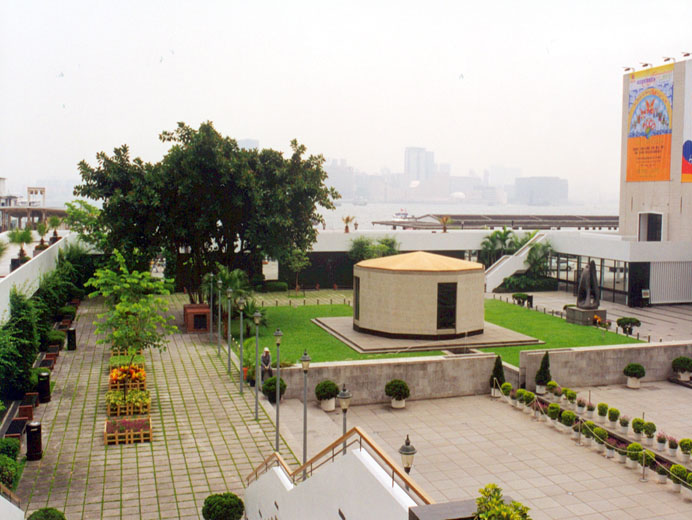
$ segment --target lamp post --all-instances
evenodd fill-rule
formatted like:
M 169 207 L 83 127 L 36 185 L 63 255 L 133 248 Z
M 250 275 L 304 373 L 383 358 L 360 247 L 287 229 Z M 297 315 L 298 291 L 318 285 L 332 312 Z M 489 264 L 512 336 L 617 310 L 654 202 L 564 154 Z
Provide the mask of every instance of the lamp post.
M 259 387 L 261 383 L 260 371 L 259 358 L 259 339 L 258 328 L 261 321 L 262 315 L 258 310 L 253 314 L 253 318 L 255 325 L 256 347 L 255 372 L 255 420 L 258 420 L 258 397 Z
M 280 436 L 279 432 L 280 418 L 280 380 L 281 382 L 280 373 L 280 345 L 283 334 L 278 327 L 274 333 L 277 348 L 276 365 L 277 369 L 276 382 L 276 447 L 275 451 L 279 454 L 279 446 Z
M 209 306 L 210 310 L 209 325 L 209 342 L 211 343 L 213 339 L 213 314 L 214 306 L 213 308 L 214 280 L 214 274 L 210 272 L 209 289 Z
M 243 312 L 245 305 L 245 299 L 241 297 L 238 299 L 237 304 L 240 314 L 240 341 L 239 348 L 240 370 L 240 394 L 244 393 L 243 392 L 244 374 L 244 366 L 243 343 Z M 230 358 L 230 341 L 229 343 L 229 360 Z M 229 319 L 229 332 L 230 330 L 230 317 Z
M 220 355 L 221 330 L 222 313 L 221 312 L 222 306 L 221 308 L 222 292 L 221 294 L 223 282 L 220 278 L 217 280 L 218 294 L 218 323 L 217 346 L 217 355 Z M 230 314 L 230 308 L 229 311 Z
M 408 433 L 404 444 L 400 447 L 399 452 L 401 456 L 402 464 L 407 475 L 409 475 L 413 462 L 414 457 L 417 452 L 415 448 L 410 442 Z M 409 490 L 408 484 L 406 484 L 406 490 Z
M 231 314 L 229 311 L 228 315 L 227 340 L 228 347 L 227 358 L 227 371 L 230 376 L 231 373 L 231 347 L 232 343 L 231 326 Z M 230 312 L 232 295 L 233 291 L 229 288 L 226 292 L 227 302 L 227 306 Z
M 347 390 L 344 383 L 342 389 L 337 396 L 338 401 L 339 399 L 339 404 L 342 410 L 343 418 L 343 435 L 346 436 L 347 426 L 347 419 L 346 415 L 349 407 L 352 396 L 351 392 Z M 343 453 L 345 456 L 347 449 L 347 442 L 345 438 L 343 444 Z
M 306 350 L 300 359 L 304 375 L 303 404 L 304 411 L 303 424 L 303 465 L 305 465 L 307 458 L 307 375 L 311 359 Z M 306 480 L 306 471 L 304 468 L 303 473 L 303 480 Z

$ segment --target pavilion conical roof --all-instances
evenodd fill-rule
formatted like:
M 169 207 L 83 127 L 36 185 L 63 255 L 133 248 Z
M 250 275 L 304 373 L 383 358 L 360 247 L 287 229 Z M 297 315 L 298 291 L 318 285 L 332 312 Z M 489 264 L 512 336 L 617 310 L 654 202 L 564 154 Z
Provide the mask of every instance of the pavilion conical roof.
M 356 264 L 358 267 L 395 271 L 451 272 L 475 270 L 483 270 L 484 266 L 482 264 L 422 251 L 407 253 L 371 259 L 361 261 Z

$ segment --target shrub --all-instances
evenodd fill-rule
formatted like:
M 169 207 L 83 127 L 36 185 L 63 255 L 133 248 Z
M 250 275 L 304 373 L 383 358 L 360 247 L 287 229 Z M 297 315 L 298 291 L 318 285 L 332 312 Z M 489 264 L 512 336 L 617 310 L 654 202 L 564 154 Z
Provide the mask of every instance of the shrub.
M 605 429 L 598 427 L 597 426 L 594 430 L 594 440 L 599 444 L 603 444 L 608 437 L 608 433 Z
M 503 288 L 509 291 L 530 291 L 534 292 L 541 291 L 553 291 L 557 290 L 557 280 L 552 278 L 533 278 L 527 275 L 513 275 L 504 279 L 500 288 L 496 289 L 495 292 L 500 292 L 497 290 Z
M 685 467 L 679 464 L 673 464 L 670 469 L 671 475 L 671 480 L 675 483 L 681 483 L 686 481 L 687 475 L 687 471 Z
M 60 511 L 56 509 L 51 507 L 43 508 L 36 511 L 29 516 L 27 520 L 66 520 L 65 515 Z
M 528 406 L 531 406 L 535 401 L 535 395 L 533 392 L 527 391 L 524 395 L 524 404 Z
M 489 484 L 479 490 L 481 496 L 476 499 L 477 513 L 476 511 L 477 518 L 510 518 L 516 520 L 529 520 L 528 512 L 529 508 L 513 500 L 510 504 L 505 504 L 501 489 L 495 484 Z
M 76 315 L 76 309 L 74 306 L 70 305 L 66 305 L 61 307 L 58 309 L 58 314 L 64 318 L 74 319 Z
M 608 419 L 613 422 L 617 421 L 618 420 L 620 416 L 620 412 L 618 409 L 614 408 L 610 408 L 608 411 Z
M 692 451 L 692 439 L 684 438 L 683 438 L 678 443 L 681 450 L 684 454 L 690 454 Z
M 661 431 L 656 434 L 656 438 L 657 442 L 662 443 L 667 443 L 667 435 L 663 432 Z
M 4 455 L 12 459 L 12 460 L 16 460 L 20 450 L 20 444 L 18 439 L 14 438 L 2 438 L 0 441 L 0 455 Z
M 588 411 L 594 411 L 595 409 L 595 405 L 593 403 L 589 402 L 588 402 L 586 406 Z
M 501 389 L 502 394 L 506 396 L 509 395 L 512 389 L 512 387 L 511 383 L 507 382 L 506 382 L 502 384 Z
M 502 362 L 501 356 L 497 355 L 495 359 L 495 363 L 493 369 L 490 380 L 490 384 L 491 388 L 495 388 L 495 380 L 497 380 L 497 385 L 501 386 L 505 383 L 505 379 L 504 370 Z
M 262 393 L 266 396 L 270 403 L 276 403 L 276 377 L 274 376 L 265 380 L 265 381 L 262 387 Z M 280 383 L 280 397 L 284 396 L 286 389 L 286 384 L 282 377 Z
M 524 397 L 526 393 L 526 390 L 521 388 L 516 390 L 516 394 L 517 400 L 521 403 L 525 402 L 524 401 Z
M 551 403 L 548 407 L 548 408 L 547 412 L 549 417 L 554 420 L 557 419 L 560 413 L 560 408 L 559 404 L 555 403 Z
M 595 423 L 592 421 L 588 421 L 583 424 L 584 428 L 582 429 L 582 433 L 585 437 L 589 438 L 593 438 L 595 429 L 596 427 Z
M 316 385 L 315 390 L 315 395 L 318 401 L 328 400 L 334 398 L 338 395 L 339 391 L 338 385 L 334 382 L 330 380 L 324 380 Z
M 627 457 L 634 461 L 639 461 L 639 454 L 643 451 L 643 447 L 638 442 L 632 442 L 627 447 Z
M 689 472 L 687 476 L 687 482 L 690 488 L 692 488 L 692 472 Z
M 396 400 L 402 400 L 407 399 L 410 395 L 410 391 L 408 386 L 405 381 L 398 379 L 394 379 L 385 384 L 385 394 L 389 397 Z
M 634 327 L 638 327 L 642 324 L 637 318 L 629 317 L 622 317 L 615 320 L 618 326 L 623 329 L 623 332 L 628 335 L 632 333 Z
M 512 294 L 512 299 L 516 301 L 518 304 L 523 305 L 526 301 L 528 298 L 528 294 L 519 292 L 517 293 Z
M 12 458 L 6 455 L 0 455 L 0 483 L 4 484 L 7 487 L 11 488 L 16 474 L 18 465 L 16 461 Z
M 644 466 L 650 467 L 654 462 L 655 460 L 655 454 L 650 450 L 645 450 L 640 453 L 639 462 Z
M 652 422 L 646 422 L 643 427 L 643 430 L 645 434 L 648 438 L 653 438 L 656 431 L 656 425 Z
M 607 415 L 609 409 L 608 404 L 604 403 L 598 403 L 597 407 L 598 409 L 598 415 L 604 417 Z
M 206 520 L 240 520 L 244 512 L 244 506 L 243 502 L 239 497 L 232 493 L 228 492 L 229 493 L 215 494 L 210 495 L 205 499 L 202 511 L 203 518 Z
M 47 345 L 54 345 L 56 344 L 61 346 L 64 344 L 66 337 L 66 332 L 62 330 L 51 330 L 46 334 Z
M 583 408 L 587 407 L 586 406 L 586 400 L 582 398 L 579 398 L 577 401 L 577 406 Z
M 688 372 L 692 371 L 692 358 L 684 357 L 677 357 L 672 362 L 672 367 L 673 371 L 677 373 L 682 372 Z
M 553 380 L 549 380 L 546 384 L 546 387 L 548 391 L 553 392 L 554 389 L 559 386 L 557 382 Z
M 667 439 L 669 448 L 675 450 L 678 448 L 678 443 L 677 439 L 671 436 L 668 436 Z
M 629 363 L 623 371 L 624 375 L 628 377 L 641 378 L 645 377 L 645 368 L 641 364 L 633 363 Z
M 266 281 L 261 288 L 261 292 L 288 292 L 288 285 L 286 282 L 276 281 Z
M 657 464 L 656 467 L 656 473 L 659 475 L 665 475 L 667 476 L 669 472 L 669 468 L 662 464 Z
M 575 402 L 577 397 L 577 393 L 573 390 L 567 389 L 567 390 L 563 392 L 567 399 L 570 403 L 574 403 Z
M 561 417 L 561 421 L 565 426 L 569 427 L 573 426 L 576 420 L 576 415 L 574 412 L 570 411 L 566 411 L 564 412 L 563 412 Z
M 621 426 L 626 427 L 629 425 L 630 420 L 628 416 L 624 415 L 623 415 L 619 417 L 619 422 Z
M 632 421 L 632 428 L 635 434 L 636 433 L 640 434 L 642 433 L 644 428 L 645 422 L 643 419 L 639 418 L 634 418 Z

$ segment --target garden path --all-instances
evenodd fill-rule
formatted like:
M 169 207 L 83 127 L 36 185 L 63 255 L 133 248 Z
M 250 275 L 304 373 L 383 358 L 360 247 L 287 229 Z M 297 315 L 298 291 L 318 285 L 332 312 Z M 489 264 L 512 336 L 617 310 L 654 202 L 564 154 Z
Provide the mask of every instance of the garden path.
M 105 395 L 108 384 L 107 366 L 109 353 L 104 345 L 96 345 L 93 322 L 103 307 L 92 301 L 86 301 L 79 309 L 77 327 L 78 351 L 61 353 L 51 379 L 56 382 L 51 402 L 37 408 L 37 417 L 42 422 L 44 455 L 43 460 L 27 463 L 18 490 L 24 508 L 29 511 L 48 506 L 63 510 L 68 518 L 142 518 L 200 518 L 204 499 L 211 493 L 231 491 L 242 497 L 244 478 L 273 451 L 274 425 L 261 407 L 259 423 L 254 420 L 254 401 L 249 391 L 239 396 L 236 381 L 226 375 L 224 361 L 216 355 L 216 346 L 208 344 L 208 336 L 180 333 L 171 336 L 167 352 L 145 352 L 148 383 L 152 396 L 153 443 L 104 447 Z M 184 295 L 171 296 L 178 325 L 182 324 L 182 304 L 186 303 Z M 280 453 L 292 464 L 297 460 L 284 442 Z

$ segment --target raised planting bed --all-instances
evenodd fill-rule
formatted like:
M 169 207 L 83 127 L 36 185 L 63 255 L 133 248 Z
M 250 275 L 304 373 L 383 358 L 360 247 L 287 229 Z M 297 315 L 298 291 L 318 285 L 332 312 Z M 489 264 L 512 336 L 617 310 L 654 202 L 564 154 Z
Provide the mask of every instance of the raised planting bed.
M 112 348 L 110 349 L 111 351 L 111 356 L 126 356 L 130 355 L 127 349 Z M 138 349 L 135 351 L 135 355 L 142 355 L 142 349 Z
M 54 357 L 58 357 L 61 349 L 62 348 L 58 345 L 52 345 L 47 348 L 46 356 L 47 355 L 54 355 Z
M 129 419 L 107 419 L 104 424 L 104 445 L 131 444 L 136 443 L 151 442 L 152 438 L 152 431 L 151 420 L 148 416 L 147 418 Z
M 8 438 L 16 438 L 20 440 L 20 443 L 26 428 L 26 425 L 29 419 L 25 417 L 16 417 L 11 421 L 9 426 L 4 436 Z
M 130 381 L 120 380 L 110 380 L 109 383 L 109 390 L 122 390 L 127 389 L 128 391 L 133 390 L 146 390 L 146 380 L 134 380 Z
M 130 390 L 125 397 L 123 392 L 119 390 L 113 390 L 106 393 L 106 406 L 108 416 L 119 416 L 139 414 L 149 414 L 151 401 L 149 391 Z
M 144 356 L 140 355 L 136 355 L 133 357 L 129 355 L 112 355 L 109 360 L 109 371 L 115 368 L 123 368 L 127 369 L 130 366 L 138 370 L 143 369 L 145 364 Z
M 143 369 L 139 369 L 124 367 L 118 367 L 110 370 L 109 381 L 109 390 L 122 390 L 126 388 L 129 390 L 146 390 L 146 373 Z
M 51 370 L 52 371 L 54 367 L 55 363 L 55 359 L 45 358 L 39 363 L 39 368 L 47 368 Z

